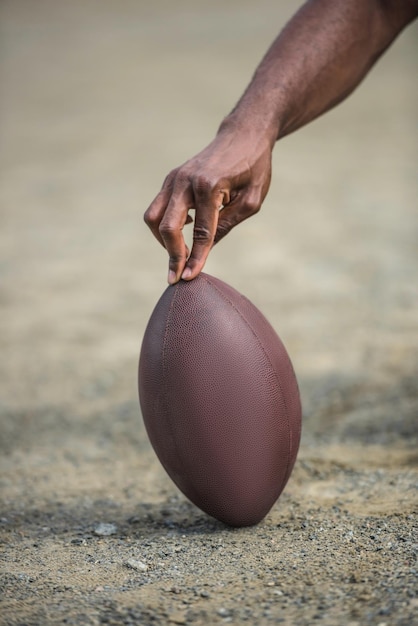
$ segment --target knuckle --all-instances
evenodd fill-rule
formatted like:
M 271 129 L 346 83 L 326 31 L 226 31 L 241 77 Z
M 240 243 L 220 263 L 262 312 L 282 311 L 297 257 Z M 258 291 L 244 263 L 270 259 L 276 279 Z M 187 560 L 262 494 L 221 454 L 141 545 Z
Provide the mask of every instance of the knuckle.
M 171 254 L 169 257 L 169 267 L 174 269 L 175 268 L 181 263 L 183 263 L 186 259 L 186 255 L 184 254 Z
M 144 222 L 150 227 L 152 227 L 156 222 L 156 218 L 153 214 L 152 207 L 151 207 L 147 209 L 143 215 Z
M 156 225 L 161 221 L 162 210 L 166 204 L 167 198 L 166 190 L 162 189 L 157 195 L 147 209 L 143 215 L 144 220 L 147 225 L 152 226 Z
M 215 235 L 214 242 L 216 243 L 219 241 L 229 233 L 233 226 L 233 225 L 226 223 L 218 223 L 217 230 Z
M 213 239 L 213 236 L 209 228 L 202 226 L 195 226 L 193 236 L 194 241 L 199 243 L 208 244 L 212 243 Z
M 203 173 L 198 173 L 193 179 L 193 189 L 197 195 L 205 195 L 212 192 L 217 186 L 217 181 L 211 176 L 207 174 Z
M 170 239 L 174 237 L 178 232 L 178 228 L 171 224 L 167 222 L 162 221 L 159 226 L 159 231 L 160 235 L 164 238 Z
M 188 186 L 190 183 L 190 175 L 186 167 L 184 167 L 177 170 L 175 180 L 176 178 L 176 183 L 180 185 L 181 186 Z
M 252 199 L 247 199 L 245 203 L 245 211 L 246 215 L 251 216 L 256 214 L 260 211 L 261 207 L 261 203 L 259 199 L 254 199 L 250 198 Z
M 168 173 L 164 180 L 162 187 L 164 189 L 170 188 L 172 187 L 180 169 L 181 168 L 175 168 Z

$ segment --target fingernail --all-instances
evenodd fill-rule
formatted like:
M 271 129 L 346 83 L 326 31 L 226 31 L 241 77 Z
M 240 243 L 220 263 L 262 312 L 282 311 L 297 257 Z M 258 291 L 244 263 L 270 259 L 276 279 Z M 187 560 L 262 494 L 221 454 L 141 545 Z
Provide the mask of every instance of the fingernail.
M 191 277 L 192 271 L 189 267 L 186 267 L 183 272 L 181 278 L 185 280 L 186 280 Z
M 170 269 L 168 273 L 168 282 L 170 285 L 175 283 L 176 281 L 176 273 L 172 270 Z

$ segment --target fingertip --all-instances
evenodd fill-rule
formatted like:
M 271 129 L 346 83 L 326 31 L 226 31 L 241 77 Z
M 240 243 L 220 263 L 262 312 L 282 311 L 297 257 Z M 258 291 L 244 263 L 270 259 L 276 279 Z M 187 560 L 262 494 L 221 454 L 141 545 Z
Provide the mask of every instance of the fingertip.
M 186 267 L 183 272 L 181 276 L 182 279 L 185 280 L 191 280 L 192 276 L 192 271 L 190 267 Z
M 200 263 L 198 264 L 190 263 L 192 264 L 186 266 L 183 271 L 181 275 L 181 279 L 186 281 L 190 281 L 196 278 L 200 273 L 203 269 L 204 263 Z
M 168 276 L 167 280 L 169 285 L 173 285 L 174 284 L 178 281 L 177 276 L 175 271 L 171 269 L 169 269 Z

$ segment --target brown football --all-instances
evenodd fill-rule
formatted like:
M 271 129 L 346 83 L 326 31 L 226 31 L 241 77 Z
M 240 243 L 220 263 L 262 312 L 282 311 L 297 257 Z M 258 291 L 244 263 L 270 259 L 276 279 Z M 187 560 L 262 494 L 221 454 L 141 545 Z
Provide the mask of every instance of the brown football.
M 283 490 L 290 476 L 298 451 L 301 427 L 301 404 L 296 377 L 289 357 L 279 337 L 264 316 L 250 301 L 224 282 L 203 273 L 190 282 L 182 281 L 166 289 L 154 309 L 144 334 L 139 363 L 139 395 L 144 422 L 152 445 L 163 466 L 176 485 L 194 504 L 210 515 L 231 526 L 246 526 L 256 524 L 264 518 Z

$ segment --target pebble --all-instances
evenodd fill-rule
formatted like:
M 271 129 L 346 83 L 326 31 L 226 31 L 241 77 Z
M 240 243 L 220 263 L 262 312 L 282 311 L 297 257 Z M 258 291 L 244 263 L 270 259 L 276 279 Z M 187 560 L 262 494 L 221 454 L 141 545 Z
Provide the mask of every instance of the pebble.
M 148 565 L 142 561 L 132 558 L 128 560 L 127 560 L 125 564 L 128 567 L 135 570 L 144 572 L 148 571 Z
M 99 536 L 108 536 L 113 535 L 117 533 L 117 527 L 115 524 L 111 523 L 99 523 L 94 530 L 94 533 Z

